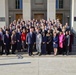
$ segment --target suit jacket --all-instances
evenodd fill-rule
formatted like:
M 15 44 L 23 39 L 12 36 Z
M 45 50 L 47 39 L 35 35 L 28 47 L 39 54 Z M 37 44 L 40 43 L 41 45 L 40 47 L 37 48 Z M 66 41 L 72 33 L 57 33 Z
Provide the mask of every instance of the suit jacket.
M 7 45 L 5 46 L 10 45 L 11 39 L 10 34 L 8 37 L 5 33 L 4 38 L 4 43 Z
M 39 32 L 39 34 L 36 34 L 36 44 L 41 44 L 42 42 L 42 36 Z
M 59 44 L 58 43 L 58 37 L 56 36 L 57 37 L 53 37 L 53 43 Z
M 42 36 L 44 32 L 46 36 L 47 32 L 46 30 L 42 31 L 41 29 L 41 32 Z
M 65 37 L 65 45 L 68 46 L 70 45 L 70 37 L 71 36 L 67 35 Z
M 35 33 L 32 33 L 32 36 L 29 32 L 26 37 L 26 42 L 29 44 L 34 44 L 36 41 Z
M 3 44 L 4 37 L 2 32 L 1 34 L 0 32 L 0 46 L 4 45 Z
M 42 42 L 46 42 L 45 43 L 47 42 L 47 37 L 45 36 L 42 37 Z
M 16 40 L 18 43 L 18 39 L 20 43 L 21 41 L 21 33 L 16 33 Z

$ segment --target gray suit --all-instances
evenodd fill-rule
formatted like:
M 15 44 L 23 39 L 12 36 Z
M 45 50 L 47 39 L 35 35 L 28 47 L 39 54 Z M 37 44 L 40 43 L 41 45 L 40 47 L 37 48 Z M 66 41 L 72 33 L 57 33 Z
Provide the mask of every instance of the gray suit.
M 36 33 L 36 46 L 37 52 L 41 53 L 41 46 L 42 40 L 42 36 L 39 32 L 37 35 Z

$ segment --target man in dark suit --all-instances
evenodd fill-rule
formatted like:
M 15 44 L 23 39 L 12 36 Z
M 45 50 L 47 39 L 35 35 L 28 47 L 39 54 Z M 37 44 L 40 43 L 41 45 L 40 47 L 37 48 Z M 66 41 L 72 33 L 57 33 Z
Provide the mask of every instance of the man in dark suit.
M 9 54 L 10 44 L 11 40 L 8 30 L 6 30 L 6 34 L 4 36 L 4 40 L 5 50 L 5 54 L 8 55 Z
M 22 59 L 23 58 L 20 52 L 21 52 L 21 33 L 20 29 L 18 29 L 16 35 L 16 45 L 17 43 L 16 47 L 17 45 L 18 55 L 17 53 L 18 59 Z
M 17 43 L 16 41 L 17 45 L 17 49 L 20 53 L 21 49 L 21 33 L 20 29 L 18 29 L 16 35 L 16 39 Z
M 0 55 L 4 54 L 3 53 L 3 48 L 2 50 L 3 46 L 3 32 L 1 28 L 0 29 Z
M 47 34 L 47 30 L 45 30 L 45 26 L 42 26 L 41 34 L 45 33 L 45 36 Z
M 35 36 L 34 31 L 33 33 L 33 28 L 31 26 L 30 31 L 27 35 L 26 38 L 26 43 L 28 46 L 28 50 L 29 56 L 33 55 L 33 45 L 34 45 L 36 40 L 34 39 L 36 39 Z

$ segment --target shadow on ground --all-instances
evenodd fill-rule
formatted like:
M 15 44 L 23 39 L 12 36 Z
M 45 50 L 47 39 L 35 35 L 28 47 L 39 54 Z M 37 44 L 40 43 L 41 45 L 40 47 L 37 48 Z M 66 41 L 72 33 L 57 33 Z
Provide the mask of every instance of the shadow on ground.
M 26 64 L 30 64 L 32 62 L 20 62 L 18 63 L 8 63 L 0 64 L 0 66 L 4 66 L 15 65 Z

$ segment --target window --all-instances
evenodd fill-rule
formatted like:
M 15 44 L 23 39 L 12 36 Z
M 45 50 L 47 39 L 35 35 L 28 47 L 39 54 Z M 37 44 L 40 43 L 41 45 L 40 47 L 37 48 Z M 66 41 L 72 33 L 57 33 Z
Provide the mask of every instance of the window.
M 59 0 L 59 8 L 63 8 L 63 0 Z
M 22 4 L 23 4 L 22 0 L 16 0 L 15 4 L 16 2 L 16 9 L 22 9 Z
M 63 0 L 56 0 L 56 9 L 62 9 L 63 7 Z

